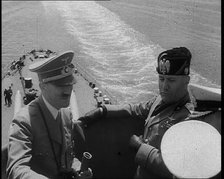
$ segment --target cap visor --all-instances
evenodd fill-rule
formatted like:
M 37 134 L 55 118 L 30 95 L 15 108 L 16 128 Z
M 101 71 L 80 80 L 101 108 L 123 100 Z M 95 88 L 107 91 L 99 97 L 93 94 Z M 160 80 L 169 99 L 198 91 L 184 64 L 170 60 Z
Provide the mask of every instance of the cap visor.
M 72 85 L 76 83 L 77 82 L 74 76 L 72 75 L 70 75 L 68 76 L 58 80 L 52 81 L 52 85 L 53 84 L 57 86 L 63 86 Z

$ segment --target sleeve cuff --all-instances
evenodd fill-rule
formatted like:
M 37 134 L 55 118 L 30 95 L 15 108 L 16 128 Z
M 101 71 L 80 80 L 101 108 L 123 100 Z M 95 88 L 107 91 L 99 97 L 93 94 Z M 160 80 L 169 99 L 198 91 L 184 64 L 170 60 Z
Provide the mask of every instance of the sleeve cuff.
M 136 163 L 145 168 L 147 164 L 148 157 L 151 152 L 154 148 L 153 146 L 146 144 L 141 144 L 141 145 L 136 155 L 135 160 Z

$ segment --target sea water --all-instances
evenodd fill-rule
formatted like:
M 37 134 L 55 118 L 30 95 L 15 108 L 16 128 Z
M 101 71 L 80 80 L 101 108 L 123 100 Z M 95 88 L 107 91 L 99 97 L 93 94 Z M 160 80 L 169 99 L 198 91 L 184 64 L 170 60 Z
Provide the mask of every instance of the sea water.
M 132 102 L 133 103 L 147 100 L 158 92 L 158 75 L 155 70 L 157 57 L 159 53 L 165 49 L 162 43 L 155 42 L 150 36 L 139 31 L 131 23 L 125 22 L 119 13 L 117 14 L 105 6 L 93 1 L 22 1 L 3 2 L 2 5 L 2 69 L 10 62 L 17 59 L 26 52 L 36 49 L 49 49 L 53 51 L 60 52 L 67 50 L 71 50 L 75 51 L 75 60 L 106 90 L 116 98 L 118 103 Z M 191 77 L 191 82 L 207 86 L 216 87 L 220 87 L 221 82 L 217 80 L 216 76 L 221 70 L 213 69 L 215 74 L 208 77 L 203 76 L 210 68 L 196 69 L 192 64 Z M 137 6 L 143 14 L 149 12 L 150 8 L 150 4 L 142 4 L 142 6 Z M 209 37 L 208 44 L 217 41 L 221 43 L 221 35 Z M 194 59 L 195 64 L 205 60 L 208 67 L 215 62 L 203 59 Z M 124 3 L 124 0 L 122 6 L 131 6 L 136 7 L 136 2 L 132 4 Z M 169 5 L 163 4 L 163 8 L 169 9 Z M 221 59 L 216 59 L 216 63 L 221 63 Z M 157 13 L 155 10 L 151 9 L 153 14 Z M 132 14 L 135 19 L 134 7 Z M 195 34 L 195 40 L 199 40 L 196 37 L 199 34 Z M 198 1 L 203 6 L 203 1 Z M 215 58 L 210 55 L 208 58 Z M 114 5 L 110 3 L 110 8 Z M 152 27 L 157 24 L 151 24 Z M 216 8 L 215 5 L 210 7 Z M 148 6 L 149 9 L 144 9 Z M 217 46 L 218 50 L 221 47 Z M 168 41 L 170 39 L 163 39 Z M 169 23 L 175 23 L 175 21 Z

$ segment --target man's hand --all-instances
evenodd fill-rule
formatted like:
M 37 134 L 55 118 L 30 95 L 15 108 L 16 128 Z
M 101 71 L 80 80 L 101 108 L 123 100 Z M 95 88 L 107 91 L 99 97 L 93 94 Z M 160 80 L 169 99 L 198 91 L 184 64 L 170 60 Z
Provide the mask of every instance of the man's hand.
M 71 167 L 73 174 L 75 174 L 75 179 L 91 179 L 93 175 L 91 168 L 86 169 L 85 171 L 81 171 L 81 163 L 77 158 L 73 158 L 72 166 Z
M 85 116 L 79 118 L 78 121 L 81 121 L 81 125 L 85 126 L 83 127 L 87 127 L 89 126 L 95 122 L 101 119 L 106 116 L 106 107 L 102 106 L 104 107 L 95 108 L 97 109 L 92 110 L 85 114 Z
M 89 167 L 88 170 L 86 170 L 82 172 L 79 173 L 77 179 L 91 179 L 93 175 L 92 171 Z
M 129 146 L 135 150 L 136 151 L 138 151 L 139 148 L 143 142 L 142 136 L 139 137 L 135 135 L 134 135 L 130 138 L 129 145 Z

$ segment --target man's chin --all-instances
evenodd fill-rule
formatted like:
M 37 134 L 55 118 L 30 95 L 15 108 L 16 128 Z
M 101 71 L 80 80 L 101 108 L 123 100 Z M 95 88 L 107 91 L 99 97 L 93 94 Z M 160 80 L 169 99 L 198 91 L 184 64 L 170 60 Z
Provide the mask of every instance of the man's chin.
M 63 108 L 65 108 L 69 106 L 69 103 L 64 103 L 63 106 Z
M 163 102 L 167 104 L 174 102 L 169 98 L 161 96 Z
M 69 106 L 70 102 L 71 101 L 65 100 L 62 102 L 61 103 L 61 108 L 65 108 Z

